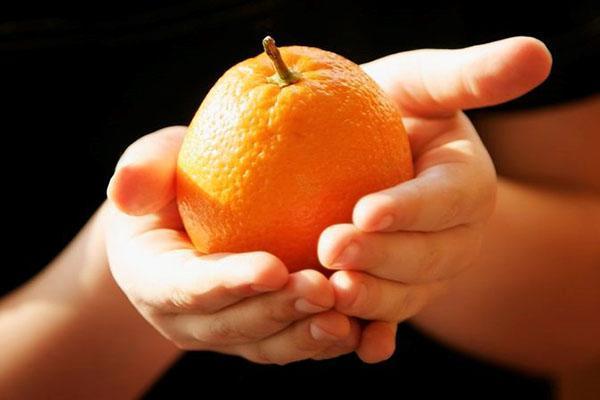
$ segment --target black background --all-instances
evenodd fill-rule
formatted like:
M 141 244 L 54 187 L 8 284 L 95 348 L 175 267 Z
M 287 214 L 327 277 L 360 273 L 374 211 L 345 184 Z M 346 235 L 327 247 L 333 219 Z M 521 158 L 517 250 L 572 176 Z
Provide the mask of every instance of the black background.
M 419 48 L 455 48 L 516 35 L 532 35 L 545 40 L 554 55 L 554 69 L 549 81 L 531 94 L 504 107 L 520 109 L 583 97 L 598 90 L 599 19 L 591 1 L 565 5 L 526 8 L 518 2 L 472 5 L 458 3 L 439 5 L 415 2 L 269 1 L 133 1 L 119 4 L 107 2 L 81 2 L 76 5 L 59 2 L 20 2 L 0 11 L 0 88 L 3 99 L 3 194 L 7 247 L 15 259 L 1 269 L 0 293 L 11 290 L 34 275 L 65 246 L 104 199 L 106 186 L 120 153 L 139 136 L 172 124 L 187 124 L 209 88 L 226 69 L 241 60 L 260 53 L 260 40 L 267 34 L 273 35 L 280 45 L 301 44 L 332 50 L 358 63 L 395 52 Z M 353 356 L 321 363 L 307 362 L 284 367 L 256 367 L 242 360 L 210 354 L 189 354 L 156 385 L 153 394 L 165 397 L 177 387 L 200 395 L 211 387 L 232 391 L 244 386 L 266 396 L 267 381 L 310 395 L 312 386 L 297 382 L 317 382 L 351 391 L 373 385 L 406 393 L 498 397 L 549 398 L 551 385 L 546 381 L 524 376 L 461 355 L 434 343 L 407 325 L 400 326 L 397 355 L 389 362 L 376 366 L 363 365 Z

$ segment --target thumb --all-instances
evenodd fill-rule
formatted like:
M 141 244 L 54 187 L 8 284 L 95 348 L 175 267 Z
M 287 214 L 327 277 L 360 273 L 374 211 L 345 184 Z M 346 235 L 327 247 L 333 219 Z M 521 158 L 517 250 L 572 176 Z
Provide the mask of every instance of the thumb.
M 513 37 L 507 39 L 457 50 L 419 50 L 400 53 L 385 57 L 363 65 L 364 70 L 389 94 L 393 97 L 405 114 L 420 117 L 435 117 L 446 116 L 462 109 L 475 108 L 499 104 L 523 95 L 544 81 L 549 74 L 552 62 L 551 54 L 542 41 L 529 37 Z
M 175 181 L 178 152 L 187 128 L 180 125 L 162 129 L 139 139 L 128 147 L 120 159 L 107 189 L 107 195 L 117 208 L 130 215 L 142 215 L 158 211 L 168 204 L 175 196 Z

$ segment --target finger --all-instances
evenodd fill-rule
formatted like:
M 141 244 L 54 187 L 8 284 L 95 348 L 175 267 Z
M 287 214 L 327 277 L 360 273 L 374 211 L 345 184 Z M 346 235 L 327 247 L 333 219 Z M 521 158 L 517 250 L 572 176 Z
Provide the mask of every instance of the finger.
M 310 315 L 323 312 L 333 307 L 335 300 L 333 290 L 329 281 L 323 274 L 314 270 L 303 270 L 290 275 L 286 286 L 278 291 L 253 297 L 240 302 L 215 313 L 206 315 L 184 314 L 174 316 L 171 324 L 173 332 L 180 332 L 180 341 L 199 342 L 199 348 L 206 348 L 207 344 L 220 346 L 254 342 L 272 335 L 284 329 L 295 321 L 305 318 Z
M 345 340 L 351 332 L 351 325 L 348 317 L 334 311 L 330 311 L 296 322 L 287 329 L 257 343 L 249 349 L 242 351 L 245 356 L 252 361 L 264 364 L 276 364 L 283 365 L 292 362 L 311 358 L 338 342 Z
M 495 205 L 496 187 L 496 176 L 492 163 L 475 133 L 469 130 L 465 131 L 457 127 L 457 132 L 449 132 L 439 139 L 443 143 L 434 143 L 432 149 L 426 149 L 419 158 L 416 166 L 417 176 L 413 179 L 390 188 L 366 195 L 357 202 L 353 211 L 353 222 L 360 229 L 368 232 L 405 230 L 422 231 L 437 231 L 463 224 L 467 224 L 487 219 L 491 214 Z M 457 126 L 461 126 L 468 122 L 464 116 L 460 114 Z
M 338 271 L 329 278 L 334 288 L 336 300 L 335 309 L 346 315 L 368 320 L 376 320 L 390 322 L 398 322 L 409 318 L 416 314 L 431 298 L 437 294 L 442 286 L 441 282 L 437 283 L 418 285 L 407 285 L 398 282 L 377 278 L 364 273 L 353 271 Z
M 328 348 L 312 357 L 315 360 L 322 360 L 335 358 L 355 351 L 358 347 L 361 340 L 361 334 L 362 330 L 359 322 L 355 319 L 350 319 L 350 332 L 346 338 Z
M 480 231 L 471 226 L 464 225 L 438 232 L 408 232 L 366 233 L 359 230 L 352 224 L 340 224 L 328 227 L 321 235 L 318 247 L 319 260 L 327 269 L 342 270 L 358 270 L 367 272 L 371 275 L 384 279 L 407 283 L 423 283 L 452 278 L 471 265 L 481 243 Z
M 166 312 L 213 312 L 232 304 L 244 298 L 268 291 L 278 290 L 286 284 L 289 275 L 286 267 L 279 259 L 269 253 L 261 252 L 234 254 L 219 254 L 200 256 L 194 249 L 184 232 L 167 229 L 150 231 L 126 240 L 121 239 L 118 232 L 106 236 L 109 249 L 109 262 L 114 277 L 125 293 L 136 303 L 146 304 L 150 309 Z
M 266 292 L 278 290 L 283 287 L 288 277 L 288 273 L 282 262 L 270 254 L 261 252 L 234 254 L 217 254 L 209 256 L 198 256 L 196 252 L 184 253 L 175 252 L 162 255 L 158 263 L 153 269 L 141 272 L 147 276 L 146 285 L 155 285 L 142 288 L 144 278 L 138 278 L 137 294 L 147 302 L 165 311 L 182 312 L 212 313 L 246 298 Z
M 255 252 L 235 254 L 222 253 L 209 255 L 202 255 L 197 252 L 184 231 L 162 227 L 162 219 L 168 219 L 167 210 L 176 215 L 176 207 L 172 205 L 165 208 L 159 213 L 138 217 L 125 215 L 113 206 L 108 207 L 105 237 L 110 268 L 115 280 L 133 302 L 147 305 L 149 310 L 169 312 L 180 312 L 193 310 L 197 312 L 213 312 L 232 304 L 244 298 L 269 291 L 279 290 L 286 284 L 289 273 L 283 262 L 273 255 L 265 252 Z
M 356 352 L 360 359 L 366 363 L 375 363 L 384 361 L 390 358 L 394 353 L 396 345 L 396 340 L 397 324 L 379 321 L 375 321 L 370 323 L 364 328 L 360 343 Z
M 505 102 L 525 94 L 545 80 L 549 74 L 552 61 L 550 53 L 542 41 L 529 37 L 514 37 L 458 50 L 419 50 L 395 54 L 363 65 L 366 72 L 387 92 L 394 98 L 406 115 L 430 117 L 448 116 L 458 110 L 489 106 Z
M 384 231 L 389 232 L 402 230 L 421 231 L 439 231 L 456 226 L 484 220 L 490 216 L 495 205 L 496 187 L 493 172 L 474 171 L 464 164 L 442 164 L 429 169 L 410 181 L 378 192 L 366 195 L 357 202 L 353 211 L 353 223 L 359 228 L 367 232 Z
M 178 152 L 186 131 L 186 127 L 176 126 L 163 129 L 143 137 L 132 144 L 125 152 L 118 163 L 107 190 L 107 196 L 121 211 L 133 215 L 141 215 L 151 213 L 159 210 L 170 202 L 175 197 L 175 175 Z

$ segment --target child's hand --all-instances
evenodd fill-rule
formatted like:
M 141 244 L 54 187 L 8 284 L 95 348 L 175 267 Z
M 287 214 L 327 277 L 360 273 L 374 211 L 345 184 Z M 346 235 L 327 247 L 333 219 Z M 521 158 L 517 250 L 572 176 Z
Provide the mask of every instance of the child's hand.
M 334 304 L 334 293 L 330 282 L 319 271 L 307 270 L 289 274 L 282 262 L 274 256 L 265 252 L 201 255 L 195 251 L 184 231 L 174 200 L 176 158 L 186 128 L 175 127 L 165 129 L 140 139 L 127 150 L 119 162 L 108 190 L 111 208 L 106 226 L 107 251 L 114 278 L 141 315 L 168 339 L 182 349 L 207 350 L 239 355 L 256 362 L 281 364 L 308 358 L 329 358 L 354 351 L 359 342 L 360 330 L 357 322 L 338 312 L 330 310 Z
M 470 265 L 478 253 L 484 225 L 494 208 L 496 178 L 493 165 L 473 126 L 461 110 L 502 103 L 526 93 L 545 79 L 550 71 L 551 55 L 542 43 L 530 38 L 512 38 L 506 40 L 455 51 L 425 50 L 397 54 L 364 65 L 364 69 L 394 98 L 402 110 L 414 157 L 416 178 L 395 187 L 365 196 L 356 204 L 353 214 L 353 223 L 331 226 L 323 232 L 319 244 L 319 259 L 327 267 L 337 271 L 330 278 L 335 290 L 337 310 L 347 315 L 374 321 L 365 327 L 357 353 L 364 361 L 373 362 L 384 360 L 394 352 L 396 324 L 410 317 L 421 309 L 454 277 Z

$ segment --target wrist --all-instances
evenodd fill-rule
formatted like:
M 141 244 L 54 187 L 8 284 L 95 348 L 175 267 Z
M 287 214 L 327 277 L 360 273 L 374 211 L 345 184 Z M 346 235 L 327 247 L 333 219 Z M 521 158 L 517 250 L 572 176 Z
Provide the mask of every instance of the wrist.
M 67 387 L 74 398 L 99 397 L 114 397 L 116 388 L 123 397 L 137 397 L 182 353 L 152 328 L 135 310 L 113 280 L 108 265 L 104 243 L 104 227 L 108 207 L 103 205 L 68 246 L 57 256 L 43 272 L 3 301 L 0 308 L 0 332 L 5 350 L 0 361 L 0 393 L 14 393 L 16 397 L 40 397 L 38 390 L 44 390 L 44 396 L 64 395 Z

